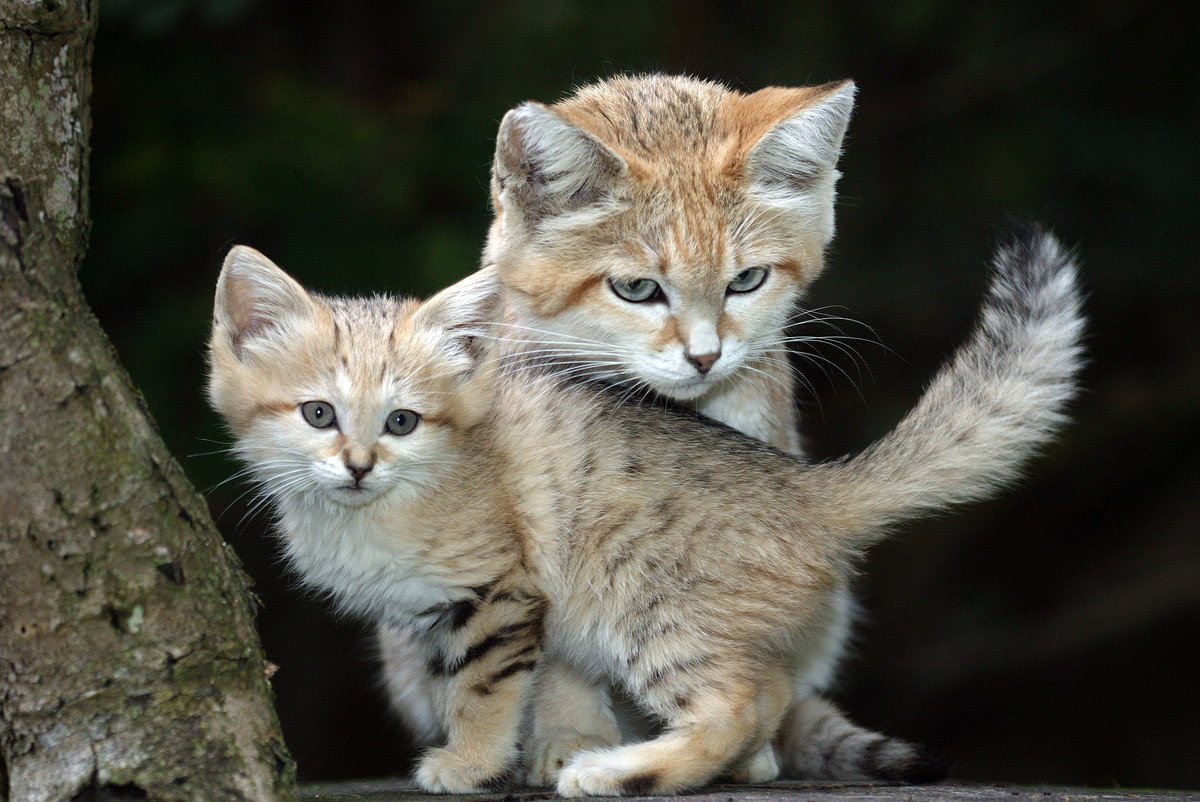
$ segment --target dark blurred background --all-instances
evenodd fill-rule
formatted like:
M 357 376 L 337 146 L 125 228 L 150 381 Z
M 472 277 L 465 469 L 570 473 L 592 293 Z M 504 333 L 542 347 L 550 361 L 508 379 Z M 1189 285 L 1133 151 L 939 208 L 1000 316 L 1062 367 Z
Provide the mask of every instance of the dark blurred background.
M 825 353 L 854 378 L 806 368 L 817 395 L 804 399 L 812 451 L 825 457 L 860 448 L 894 424 L 971 323 L 984 284 L 984 262 L 1005 211 L 1047 222 L 1082 254 L 1089 300 L 1091 360 L 1072 426 L 1017 490 L 960 514 L 915 526 L 875 552 L 860 583 L 866 614 L 838 699 L 863 724 L 944 749 L 959 779 L 1200 788 L 1200 305 L 1197 4 L 1107 2 L 972 4 L 935 0 L 894 4 L 659 2 L 386 3 L 301 0 L 103 0 L 95 66 L 91 249 L 82 274 L 89 298 L 150 404 L 166 439 L 200 489 L 213 487 L 235 469 L 217 450 L 228 440 L 202 398 L 204 347 L 217 268 L 229 244 L 253 243 L 314 289 L 428 294 L 473 270 L 489 218 L 487 182 L 495 128 L 505 110 L 526 98 L 554 101 L 578 85 L 618 71 L 681 71 L 748 89 L 855 78 L 861 91 L 843 162 L 837 236 L 827 274 L 813 287 L 812 305 L 842 304 L 890 347 L 860 346 L 868 372 L 835 350 Z M 212 511 L 256 582 L 264 604 L 259 618 L 287 738 L 305 780 L 404 773 L 413 755 L 377 688 L 372 646 L 357 623 L 335 620 L 286 577 L 262 516 L 247 518 L 246 488 L 226 485 L 209 493 Z

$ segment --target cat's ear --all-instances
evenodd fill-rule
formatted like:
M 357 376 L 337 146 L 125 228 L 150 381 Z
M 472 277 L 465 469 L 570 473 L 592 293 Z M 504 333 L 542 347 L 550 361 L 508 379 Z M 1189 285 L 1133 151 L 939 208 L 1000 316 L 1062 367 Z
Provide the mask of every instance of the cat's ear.
M 836 166 L 853 108 L 856 86 L 849 80 L 839 83 L 795 89 L 768 88 L 750 95 L 746 102 L 761 115 L 768 115 L 771 124 L 752 147 L 746 158 L 747 175 L 754 191 L 771 201 L 784 203 L 813 189 L 825 179 L 837 180 Z
M 214 322 L 217 327 L 224 330 L 235 350 L 240 355 L 245 344 L 252 339 L 269 333 L 286 320 L 313 314 L 316 305 L 302 286 L 261 253 L 250 247 L 238 245 L 233 247 L 225 259 L 217 285 L 214 309 Z
M 497 337 L 497 330 L 502 322 L 504 307 L 502 287 L 494 268 L 485 267 L 455 284 L 439 292 L 424 302 L 411 319 L 413 327 L 434 330 L 444 337 L 447 347 L 468 360 L 466 367 L 471 368 L 491 351 Z
M 495 197 L 506 215 L 515 211 L 527 228 L 532 229 L 543 220 L 560 215 L 601 207 L 613 199 L 629 169 L 624 158 L 606 146 L 591 134 L 563 118 L 551 109 L 537 102 L 527 102 L 509 111 L 501 121 L 493 167 L 493 188 Z

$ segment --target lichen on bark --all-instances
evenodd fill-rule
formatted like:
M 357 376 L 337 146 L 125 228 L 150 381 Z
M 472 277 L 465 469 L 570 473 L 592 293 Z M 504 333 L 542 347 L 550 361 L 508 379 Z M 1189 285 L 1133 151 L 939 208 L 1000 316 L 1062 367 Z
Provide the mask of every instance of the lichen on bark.
M 160 440 L 149 414 L 79 292 L 76 274 L 87 240 L 87 106 L 95 5 L 83 0 L 21 1 L 0 5 L 0 269 L 0 576 L 0 796 L 14 801 L 95 798 L 123 794 L 121 798 L 249 800 L 291 798 L 295 775 L 275 717 L 251 610 L 252 598 L 236 558 L 217 533 L 202 502 Z

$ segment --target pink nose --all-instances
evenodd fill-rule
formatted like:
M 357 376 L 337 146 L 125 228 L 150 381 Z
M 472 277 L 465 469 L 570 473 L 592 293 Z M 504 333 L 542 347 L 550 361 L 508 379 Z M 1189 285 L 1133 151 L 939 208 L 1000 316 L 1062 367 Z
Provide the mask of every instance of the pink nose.
M 696 369 L 701 374 L 707 374 L 721 355 L 720 351 L 699 355 L 686 354 L 686 358 Z

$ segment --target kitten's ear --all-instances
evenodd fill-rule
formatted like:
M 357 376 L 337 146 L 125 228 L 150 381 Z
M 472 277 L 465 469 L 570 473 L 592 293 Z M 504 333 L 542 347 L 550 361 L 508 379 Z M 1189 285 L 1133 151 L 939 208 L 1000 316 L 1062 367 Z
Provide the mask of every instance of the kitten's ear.
M 796 89 L 768 88 L 750 95 L 746 102 L 760 114 L 775 118 L 772 124 L 751 148 L 746 158 L 747 174 L 754 190 L 770 201 L 786 203 L 792 197 L 808 192 L 821 183 L 823 178 L 837 179 L 836 165 L 853 108 L 856 86 L 848 80 L 840 83 Z
M 611 199 L 627 173 L 628 166 L 624 158 L 606 146 L 590 133 L 564 119 L 548 107 L 535 102 L 528 102 L 509 111 L 501 122 L 493 167 L 493 187 L 495 196 L 507 213 L 511 202 L 529 229 L 546 218 L 599 205 Z
M 215 325 L 225 331 L 236 351 L 240 354 L 243 346 L 248 340 L 271 331 L 286 319 L 311 315 L 315 309 L 314 302 L 304 288 L 270 260 L 255 249 L 239 245 L 233 247 L 225 259 L 217 284 L 214 311 Z
M 437 331 L 445 336 L 451 348 L 468 359 L 471 367 L 490 351 L 496 339 L 496 332 L 502 322 L 504 307 L 502 287 L 494 268 L 485 267 L 455 284 L 441 291 L 424 302 L 414 315 L 411 322 L 414 327 Z

